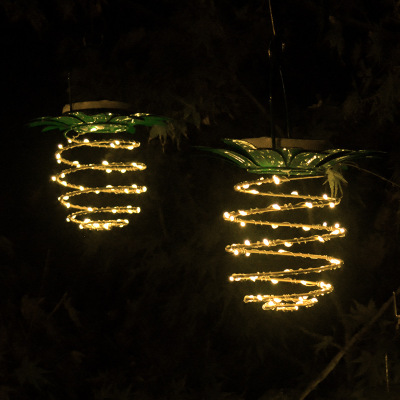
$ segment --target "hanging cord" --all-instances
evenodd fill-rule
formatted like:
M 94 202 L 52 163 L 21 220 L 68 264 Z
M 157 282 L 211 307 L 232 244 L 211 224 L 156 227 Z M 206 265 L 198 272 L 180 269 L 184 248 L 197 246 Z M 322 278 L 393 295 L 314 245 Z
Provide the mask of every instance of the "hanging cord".
M 72 112 L 72 98 L 71 81 L 71 74 L 72 73 L 68 72 L 68 79 L 67 77 L 68 82 L 69 102 L 70 108 L 70 112 Z
M 278 70 L 281 84 L 284 104 L 285 109 L 286 127 L 286 134 L 289 139 L 291 137 L 290 130 L 289 117 L 285 84 L 284 83 L 283 74 L 281 64 L 281 57 L 283 50 L 284 45 L 281 40 L 277 36 L 275 26 L 274 18 L 272 8 L 271 0 L 269 0 L 269 12 L 270 18 L 273 37 L 270 42 L 268 50 L 268 54 L 270 61 L 270 70 L 269 79 L 270 93 L 269 98 L 270 120 L 271 137 L 272 143 L 272 148 L 275 149 L 276 147 L 276 142 L 274 122 L 274 101 L 273 90 L 274 74 L 276 69 Z

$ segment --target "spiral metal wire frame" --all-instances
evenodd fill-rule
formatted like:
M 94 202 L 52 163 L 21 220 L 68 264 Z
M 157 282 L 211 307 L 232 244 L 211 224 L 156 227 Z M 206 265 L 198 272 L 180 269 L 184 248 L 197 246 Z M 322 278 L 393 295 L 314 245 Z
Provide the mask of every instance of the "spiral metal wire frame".
M 88 170 L 103 171 L 107 173 L 118 172 L 123 174 L 130 171 L 141 171 L 147 168 L 145 164 L 137 162 L 112 162 L 104 161 L 100 164 L 82 164 L 78 161 L 70 161 L 65 154 L 73 149 L 87 147 L 96 148 L 133 150 L 139 147 L 140 142 L 114 139 L 100 140 L 90 140 L 86 135 L 92 133 L 118 133 L 126 131 L 126 125 L 110 124 L 89 124 L 75 127 L 65 133 L 68 143 L 67 145 L 58 144 L 59 148 L 55 154 L 55 158 L 59 164 L 64 164 L 70 167 L 53 176 L 52 180 L 65 187 L 72 189 L 58 198 L 62 205 L 76 211 L 67 216 L 67 221 L 78 224 L 80 229 L 101 230 L 109 230 L 116 227 L 123 227 L 130 223 L 128 219 L 105 218 L 104 215 L 140 213 L 140 208 L 131 205 L 110 207 L 100 207 L 80 205 L 77 197 L 86 194 L 96 194 L 107 193 L 115 195 L 127 195 L 145 193 L 147 188 L 138 184 L 98 187 L 88 187 L 68 182 L 67 177 L 78 172 Z
M 321 281 L 304 280 L 297 276 L 337 269 L 342 266 L 343 260 L 326 255 L 322 255 L 305 252 L 296 252 L 288 250 L 293 245 L 315 242 L 326 242 L 332 239 L 345 236 L 345 229 L 336 224 L 330 226 L 326 223 L 318 224 L 310 224 L 290 222 L 278 222 L 261 219 L 262 215 L 266 218 L 273 213 L 293 210 L 319 208 L 333 208 L 340 203 L 340 198 L 331 197 L 325 194 L 320 196 L 301 194 L 294 190 L 289 194 L 261 189 L 263 185 L 276 185 L 303 180 L 325 178 L 321 176 L 306 176 L 288 177 L 275 175 L 271 177 L 262 177 L 256 180 L 248 181 L 237 184 L 234 189 L 239 192 L 260 196 L 283 199 L 287 203 L 283 204 L 274 203 L 262 208 L 246 209 L 224 213 L 224 220 L 236 223 L 243 227 L 249 224 L 270 227 L 274 229 L 281 227 L 300 229 L 309 234 L 289 239 L 276 239 L 272 240 L 264 239 L 254 242 L 247 240 L 242 244 L 238 243 L 226 246 L 226 251 L 235 255 L 242 255 L 249 256 L 253 254 L 300 258 L 321 261 L 322 265 L 314 267 L 280 270 L 282 271 L 233 274 L 229 277 L 229 281 L 236 282 L 245 281 L 278 283 L 282 282 L 303 285 L 310 289 L 298 293 L 278 295 L 268 294 L 246 295 L 243 302 L 261 302 L 263 310 L 292 311 L 297 310 L 302 307 L 310 307 L 319 301 L 317 297 L 332 292 L 333 288 L 331 284 Z

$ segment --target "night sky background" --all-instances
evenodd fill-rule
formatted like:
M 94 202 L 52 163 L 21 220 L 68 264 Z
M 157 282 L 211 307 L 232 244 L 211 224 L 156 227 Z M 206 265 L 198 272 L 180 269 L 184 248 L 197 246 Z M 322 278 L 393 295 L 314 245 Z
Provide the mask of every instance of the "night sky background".
M 52 0 L 0 0 L 1 42 L 1 106 L 0 277 L 0 399 L 271 400 L 298 399 L 330 361 L 375 314 L 400 286 L 399 262 L 400 184 L 399 96 L 400 90 L 400 5 L 398 1 L 271 0 L 276 32 L 274 50 L 283 42 L 285 51 L 273 51 L 273 61 L 267 55 L 273 35 L 267 1 L 258 0 Z M 342 201 L 334 216 L 348 231 L 347 237 L 330 244 L 330 254 L 344 259 L 344 268 L 325 276 L 336 288 L 314 307 L 293 313 L 264 312 L 259 305 L 242 303 L 247 288 L 227 282 L 229 274 L 248 270 L 248 258 L 234 258 L 224 251 L 225 246 L 238 240 L 243 231 L 223 221 L 222 212 L 243 207 L 248 197 L 233 191 L 233 186 L 248 176 L 245 171 L 195 150 L 195 146 L 223 147 L 221 139 L 270 136 L 271 118 L 276 134 L 283 137 L 287 121 L 277 67 L 282 66 L 286 88 L 292 138 L 326 139 L 333 148 L 384 150 L 382 158 L 365 160 L 342 171 L 347 181 Z M 173 117 L 173 128 L 155 133 L 146 128 L 138 129 L 134 138 L 142 143 L 133 158 L 148 164 L 140 178 L 149 190 L 134 202 L 142 208 L 126 228 L 105 232 L 86 232 L 65 221 L 67 211 L 56 201 L 62 190 L 49 179 L 58 169 L 53 154 L 63 135 L 27 126 L 41 116 L 58 116 L 71 95 L 73 102 L 108 99 L 129 102 L 134 110 Z M 400 346 L 392 303 L 350 348 L 342 359 L 306 399 L 400 399 Z M 269 94 L 274 93 L 273 115 L 268 104 Z

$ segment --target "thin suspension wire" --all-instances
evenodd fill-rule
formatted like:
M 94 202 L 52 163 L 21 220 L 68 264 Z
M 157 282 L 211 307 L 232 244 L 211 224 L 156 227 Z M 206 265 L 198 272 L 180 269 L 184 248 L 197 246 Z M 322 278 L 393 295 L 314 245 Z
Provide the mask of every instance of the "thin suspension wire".
M 69 100 L 70 110 L 71 113 L 72 111 L 72 97 L 71 80 L 71 74 L 72 73 L 68 72 L 68 79 L 67 77 L 68 83 Z
M 274 78 L 275 65 L 276 59 L 274 54 L 272 54 L 275 50 L 274 45 L 278 39 L 277 38 L 271 0 L 269 0 L 269 14 L 272 28 L 273 38 L 270 42 L 268 53 L 270 60 L 271 65 L 270 68 L 269 86 L 270 86 L 269 104 L 270 114 L 270 126 L 271 134 L 272 148 L 275 149 L 276 147 L 276 141 L 275 132 L 274 121 L 273 114 L 274 116 L 273 97 L 272 90 Z M 282 68 L 280 62 L 278 62 L 278 67 L 280 80 L 282 89 L 283 99 L 285 109 L 286 129 L 286 134 L 289 139 L 291 136 L 291 132 L 289 119 L 289 115 L 285 83 L 284 82 Z

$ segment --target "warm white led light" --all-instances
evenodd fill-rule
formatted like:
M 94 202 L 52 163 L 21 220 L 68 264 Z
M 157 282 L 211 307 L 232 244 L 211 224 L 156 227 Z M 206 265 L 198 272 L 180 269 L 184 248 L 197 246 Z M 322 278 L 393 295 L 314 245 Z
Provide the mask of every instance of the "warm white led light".
M 274 182 L 276 185 L 280 184 L 281 181 L 280 178 L 274 175 L 272 178 Z
M 261 239 L 261 241 L 252 241 L 247 239 L 242 243 L 233 244 L 226 247 L 226 251 L 236 255 L 244 255 L 248 257 L 252 254 L 279 256 L 313 260 L 324 265 L 292 269 L 286 268 L 281 271 L 233 274 L 228 278 L 232 282 L 248 281 L 257 282 L 268 282 L 274 284 L 283 282 L 307 287 L 299 293 L 288 294 L 248 295 L 244 297 L 244 302 L 261 302 L 263 310 L 292 311 L 311 306 L 318 302 L 317 297 L 333 291 L 332 284 L 316 281 L 305 280 L 296 276 L 318 273 L 342 267 L 342 260 L 326 255 L 285 250 L 281 247 L 293 248 L 300 244 L 315 242 L 321 244 L 331 239 L 345 236 L 345 230 L 337 223 L 330 225 L 326 222 L 313 224 L 296 222 L 273 222 L 268 220 L 268 216 L 278 212 L 283 213 L 288 211 L 321 208 L 332 208 L 341 202 L 339 198 L 330 197 L 326 194 L 318 195 L 300 195 L 298 191 L 292 191 L 288 194 L 266 190 L 262 190 L 262 185 L 282 185 L 299 180 L 325 178 L 321 176 L 303 176 L 291 177 L 281 176 L 268 177 L 263 177 L 256 180 L 239 183 L 235 187 L 235 191 L 282 200 L 291 199 L 288 203 L 280 205 L 273 203 L 262 208 L 253 208 L 244 210 L 225 212 L 224 219 L 242 226 L 249 225 L 256 225 L 274 229 L 279 228 L 289 228 L 295 232 L 303 231 L 303 235 L 288 239 Z M 253 189 L 257 185 L 257 190 Z

